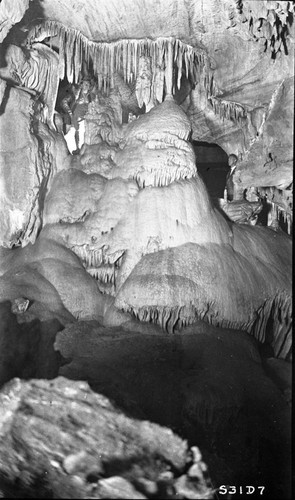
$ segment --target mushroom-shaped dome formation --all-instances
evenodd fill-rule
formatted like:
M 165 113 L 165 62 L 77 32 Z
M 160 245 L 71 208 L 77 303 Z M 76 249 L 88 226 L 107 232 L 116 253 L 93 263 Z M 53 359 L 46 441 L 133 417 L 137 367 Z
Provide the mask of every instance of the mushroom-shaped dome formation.
M 153 108 L 147 113 L 141 116 L 129 124 L 126 142 L 132 142 L 133 137 L 143 141 L 151 140 L 166 140 L 169 142 L 170 135 L 174 136 L 187 142 L 191 129 L 191 124 L 189 119 L 185 113 L 179 105 L 177 105 L 172 95 L 167 95 L 163 103 Z
M 117 166 L 112 175 L 136 179 L 140 187 L 153 186 L 166 186 L 175 180 L 191 178 L 196 174 L 195 156 L 191 144 L 187 142 L 191 131 L 190 122 L 183 110 L 176 104 L 172 96 L 168 95 L 163 103 L 153 108 L 147 113 L 140 116 L 126 127 L 124 146 L 116 154 L 115 161 Z

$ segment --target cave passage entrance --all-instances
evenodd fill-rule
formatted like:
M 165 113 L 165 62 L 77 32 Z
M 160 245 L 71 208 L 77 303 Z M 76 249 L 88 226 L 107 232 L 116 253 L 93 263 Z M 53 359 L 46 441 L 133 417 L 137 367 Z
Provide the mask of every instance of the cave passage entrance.
M 206 186 L 210 196 L 212 199 L 224 197 L 224 192 L 226 184 L 226 179 L 230 169 L 228 162 L 228 156 L 222 148 L 218 145 L 205 142 L 191 141 L 195 152 L 196 158 L 197 169 Z

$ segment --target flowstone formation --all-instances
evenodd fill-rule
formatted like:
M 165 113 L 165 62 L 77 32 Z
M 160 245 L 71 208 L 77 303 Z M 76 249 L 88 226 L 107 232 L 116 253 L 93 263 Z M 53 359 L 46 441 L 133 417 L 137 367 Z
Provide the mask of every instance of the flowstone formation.
M 115 308 L 135 315 L 139 320 L 158 323 L 170 332 L 203 318 L 215 325 L 242 329 L 255 334 L 259 340 L 265 339 L 267 321 L 273 316 L 272 327 L 268 327 L 268 339 L 277 354 L 284 358 L 289 357 L 291 342 L 291 283 L 288 264 L 291 257 L 291 241 L 286 235 L 275 233 L 267 228 L 236 225 L 230 222 L 212 205 L 202 180 L 198 175 L 193 150 L 188 141 L 190 126 L 188 118 L 169 95 L 163 103 L 122 127 L 119 142 L 109 139 L 93 145 L 87 145 L 81 153 L 81 159 L 75 158 L 74 167 L 57 175 L 48 194 L 44 207 L 44 226 L 41 234 L 64 244 L 79 257 L 88 273 L 95 278 L 100 291 L 115 297 Z M 107 171 L 104 162 L 102 168 L 97 154 L 102 148 L 113 147 Z M 91 165 L 91 173 L 85 174 L 84 150 Z M 269 315 L 265 304 L 270 302 L 274 304 Z M 106 322 L 112 321 L 112 314 L 107 314 Z M 275 320 L 282 313 L 284 321 Z M 227 289 L 227 294 L 223 294 L 223 286 Z
M 214 0 L 190 3 L 150 0 L 144 12 L 141 0 L 125 1 L 119 16 L 105 0 L 100 0 L 90 8 L 86 1 L 23 2 L 27 12 L 19 26 L 20 6 L 15 2 L 16 13 L 9 16 L 5 0 L 0 5 L 3 54 L 0 67 L 0 297 L 2 358 L 1 385 L 15 376 L 23 378 L 53 378 L 61 374 L 70 379 L 86 379 L 94 390 L 115 400 L 126 413 L 173 428 L 192 444 L 201 442 L 214 469 L 214 484 L 249 484 L 246 468 L 257 486 L 262 477 L 275 495 L 288 495 L 288 458 L 292 313 L 292 208 L 291 133 L 293 88 L 292 57 L 294 5 L 290 2 L 223 1 L 218 11 Z M 115 465 L 105 477 L 101 467 L 95 478 L 97 499 L 113 492 L 140 498 L 156 497 L 161 488 L 157 469 L 152 479 L 141 471 L 138 479 L 153 482 L 149 491 L 140 487 L 132 469 Z M 172 474 L 163 491 L 181 498 L 201 498 L 185 467 L 177 474 L 171 465 Z M 61 386 L 69 391 L 63 398 L 80 398 L 80 387 L 59 379 L 49 388 L 62 408 Z M 47 382 L 16 386 L 12 388 L 25 399 L 35 392 L 47 401 Z M 54 455 L 51 491 L 58 495 L 67 467 Z M 89 495 L 86 475 L 67 482 L 69 494 Z M 211 145 L 218 143 L 227 162 L 223 182 L 220 175 Z M 87 392 L 92 412 L 105 414 L 91 391 Z M 38 442 L 25 442 L 21 434 L 22 447 L 33 455 Z M 15 478 L 4 467 L 5 487 L 10 487 Z M 30 494 L 35 486 L 25 479 L 21 487 Z M 17 459 L 11 447 L 6 453 L 12 467 Z M 23 404 L 18 401 L 18 419 L 22 421 Z M 123 462 L 131 459 L 125 449 Z M 242 447 L 250 449 L 241 457 Z M 85 429 L 85 440 L 92 431 Z M 233 440 L 234 454 L 228 446 Z M 71 418 L 64 423 L 71 428 Z

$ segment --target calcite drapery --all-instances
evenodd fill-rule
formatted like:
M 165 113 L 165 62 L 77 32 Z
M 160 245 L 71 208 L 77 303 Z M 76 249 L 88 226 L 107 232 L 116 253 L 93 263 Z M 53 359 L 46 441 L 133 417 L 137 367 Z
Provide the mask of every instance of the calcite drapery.
M 30 307 L 22 315 L 23 319 L 28 322 L 36 317 L 43 321 L 57 318 L 63 325 L 74 321 L 79 318 L 101 320 L 104 313 L 105 304 L 106 300 L 99 291 L 94 281 L 85 271 L 81 262 L 75 254 L 57 242 L 49 240 L 40 236 L 34 245 L 29 244 L 24 248 L 17 248 L 13 252 L 1 248 L 0 257 L 1 261 L 0 272 L 0 300 L 8 300 L 13 301 L 22 294 L 30 303 Z
M 42 119 L 55 131 L 55 127 L 53 117 L 54 115 L 58 89 L 59 82 L 57 70 L 58 68 L 58 58 L 56 52 L 45 45 L 40 43 L 34 43 L 29 52 L 29 57 L 25 54 L 21 48 L 15 45 L 9 45 L 6 51 L 5 56 L 9 72 L 13 80 L 16 79 L 20 86 L 26 88 L 35 93 L 40 99 L 44 106 L 41 113 Z
M 40 203 L 40 190 L 42 183 L 46 182 L 50 172 L 44 164 L 44 170 L 38 157 L 39 150 L 37 138 L 31 132 L 32 117 L 33 113 L 31 97 L 27 94 L 10 88 L 9 98 L 6 104 L 5 113 L 0 116 L 0 133 L 1 137 L 0 170 L 1 187 L 0 204 L 1 215 L 0 222 L 0 244 L 9 247 L 18 245 L 22 242 L 35 241 L 41 223 L 39 201 Z M 21 163 L 22 169 L 18 168 Z
M 24 246 L 30 242 L 34 243 L 42 224 L 43 200 L 54 175 L 63 168 L 69 166 L 69 154 L 63 137 L 54 131 L 48 129 L 46 125 L 36 118 L 34 110 L 34 101 L 30 94 L 20 89 L 9 88 L 8 96 L 3 113 L 0 116 L 0 131 L 1 141 L 0 162 L 0 208 L 1 212 L 0 225 L 0 245 L 7 247 Z

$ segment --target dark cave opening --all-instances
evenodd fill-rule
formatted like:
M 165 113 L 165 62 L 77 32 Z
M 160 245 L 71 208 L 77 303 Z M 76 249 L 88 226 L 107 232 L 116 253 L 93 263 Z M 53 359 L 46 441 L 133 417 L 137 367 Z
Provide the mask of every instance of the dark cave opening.
M 226 185 L 227 176 L 230 170 L 228 163 L 228 156 L 222 148 L 216 144 L 198 141 L 191 141 L 195 152 L 196 158 L 197 169 L 206 186 L 210 196 L 213 200 L 217 198 L 223 198 Z

